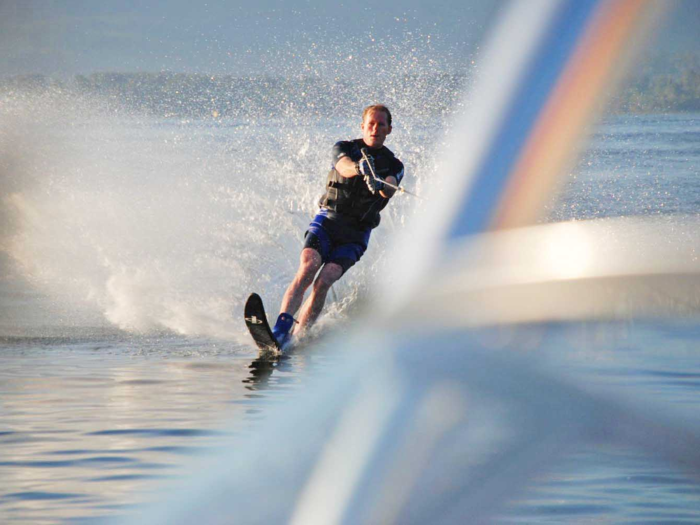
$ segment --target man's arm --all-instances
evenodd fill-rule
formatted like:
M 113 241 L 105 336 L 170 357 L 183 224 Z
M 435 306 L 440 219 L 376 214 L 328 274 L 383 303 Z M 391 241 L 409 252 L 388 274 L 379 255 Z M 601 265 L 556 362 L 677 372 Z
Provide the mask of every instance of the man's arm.
M 336 171 L 342 176 L 346 178 L 350 178 L 354 177 L 358 175 L 356 168 L 355 162 L 351 160 L 349 156 L 344 156 L 338 160 L 335 166 Z
M 381 196 L 387 199 L 391 198 L 395 194 L 396 190 L 392 188 L 385 185 L 381 191 L 379 192 Z M 385 182 L 397 186 L 398 184 L 397 179 L 392 175 L 386 177 Z
M 393 175 L 387 175 L 384 181 L 398 188 L 403 178 L 404 174 L 404 166 L 398 159 L 394 159 L 392 169 Z M 388 186 L 384 186 L 384 188 L 380 191 L 380 195 L 385 198 L 389 199 L 395 194 L 397 190 Z
M 336 164 L 335 169 L 340 175 L 346 178 L 350 178 L 358 176 L 356 165 L 349 157 L 342 157 Z M 385 185 L 379 193 L 382 197 L 388 199 L 392 197 L 396 190 Z M 387 176 L 385 181 L 393 185 L 397 185 L 397 179 L 393 176 Z
M 342 176 L 346 178 L 350 178 L 358 176 L 356 165 L 347 155 L 338 161 L 335 166 L 336 171 Z M 396 190 L 385 185 L 384 188 L 378 193 L 383 197 L 388 199 L 392 197 Z M 393 185 L 398 185 L 397 180 L 394 176 L 387 176 L 385 181 Z

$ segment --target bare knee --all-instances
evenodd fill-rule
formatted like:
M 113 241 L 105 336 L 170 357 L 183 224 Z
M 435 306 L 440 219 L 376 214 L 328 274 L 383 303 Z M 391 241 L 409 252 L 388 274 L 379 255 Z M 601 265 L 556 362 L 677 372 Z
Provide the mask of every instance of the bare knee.
M 322 260 L 320 255 L 317 251 L 310 248 L 305 248 L 302 252 L 300 258 L 300 263 L 296 278 L 298 281 L 306 286 L 310 285 L 322 264 Z
M 314 282 L 314 289 L 324 293 L 328 291 L 333 284 L 342 276 L 343 272 L 342 267 L 334 263 L 328 263 L 323 268 Z

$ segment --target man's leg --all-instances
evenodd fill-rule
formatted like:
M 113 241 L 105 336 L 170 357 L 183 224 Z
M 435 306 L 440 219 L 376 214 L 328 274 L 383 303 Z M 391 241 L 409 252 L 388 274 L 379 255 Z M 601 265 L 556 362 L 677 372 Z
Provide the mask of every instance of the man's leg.
M 304 304 L 299 316 L 299 330 L 303 330 L 310 327 L 316 320 L 320 314 L 323 308 L 327 294 L 330 288 L 344 273 L 343 267 L 336 263 L 330 262 L 324 265 L 314 283 L 310 296 Z
M 292 282 L 285 293 L 281 306 L 281 310 L 274 327 L 272 329 L 272 334 L 280 345 L 284 345 L 290 336 L 294 321 L 293 316 L 300 307 L 305 291 L 311 284 L 315 276 L 322 264 L 322 258 L 318 251 L 313 248 L 306 247 L 301 252 L 299 268 Z
M 297 272 L 293 280 L 289 286 L 283 298 L 280 313 L 288 313 L 293 316 L 301 305 L 304 294 L 313 281 L 315 276 L 322 264 L 322 258 L 318 251 L 311 248 L 304 248 L 301 253 L 300 258 L 300 264 Z

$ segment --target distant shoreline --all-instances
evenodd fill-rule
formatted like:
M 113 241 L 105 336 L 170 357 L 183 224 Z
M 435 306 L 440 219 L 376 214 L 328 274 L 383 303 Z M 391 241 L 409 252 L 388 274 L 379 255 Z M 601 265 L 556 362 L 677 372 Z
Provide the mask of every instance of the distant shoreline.
M 404 114 L 445 116 L 456 110 L 462 102 L 461 94 L 473 77 L 467 73 L 451 74 L 410 75 L 367 81 L 300 76 L 295 78 L 286 77 L 214 75 L 183 73 L 130 73 L 110 72 L 75 76 L 64 79 L 43 75 L 17 75 L 0 78 L 0 97 L 11 97 L 15 94 L 85 96 L 104 101 L 115 109 L 166 117 L 199 118 L 248 118 L 252 116 L 296 116 L 309 114 L 333 117 L 355 115 L 357 107 L 365 106 L 368 92 L 373 100 L 380 100 Z M 658 57 L 645 63 L 610 101 L 606 113 L 611 114 L 700 113 L 700 55 L 687 54 L 674 57 Z

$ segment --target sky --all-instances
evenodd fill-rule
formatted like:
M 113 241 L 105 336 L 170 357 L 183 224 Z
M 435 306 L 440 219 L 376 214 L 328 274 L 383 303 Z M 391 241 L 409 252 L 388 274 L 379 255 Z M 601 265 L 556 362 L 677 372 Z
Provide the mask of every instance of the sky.
M 184 0 L 0 0 L 0 75 L 34 74 L 61 75 L 88 74 L 94 72 L 170 71 L 237 75 L 282 74 L 302 70 L 311 75 L 338 72 L 337 62 L 368 54 L 380 54 L 387 60 L 407 53 L 439 70 L 457 70 L 470 60 L 490 23 L 506 2 L 495 0 L 445 0 L 428 3 L 418 0 L 353 1 L 341 3 L 320 0 L 248 1 L 205 0 L 201 3 Z M 680 0 L 675 14 L 668 23 L 657 46 L 671 51 L 700 50 L 700 0 Z
M 0 58 L 0 70 L 6 74 L 31 73 L 88 73 L 96 71 L 163 71 L 241 74 L 274 73 L 280 68 L 303 67 L 309 62 L 322 63 L 368 51 L 368 45 L 418 48 L 437 55 L 464 54 L 481 38 L 485 21 L 499 6 L 487 1 L 472 2 L 465 7 L 458 1 L 442 2 L 429 7 L 416 0 L 390 1 L 377 8 L 370 2 L 359 0 L 343 4 L 312 0 L 234 2 L 221 0 L 207 0 L 200 4 L 187 0 L 102 0 L 95 2 L 88 0 L 0 0 L 0 37 L 3 49 L 8 51 Z

